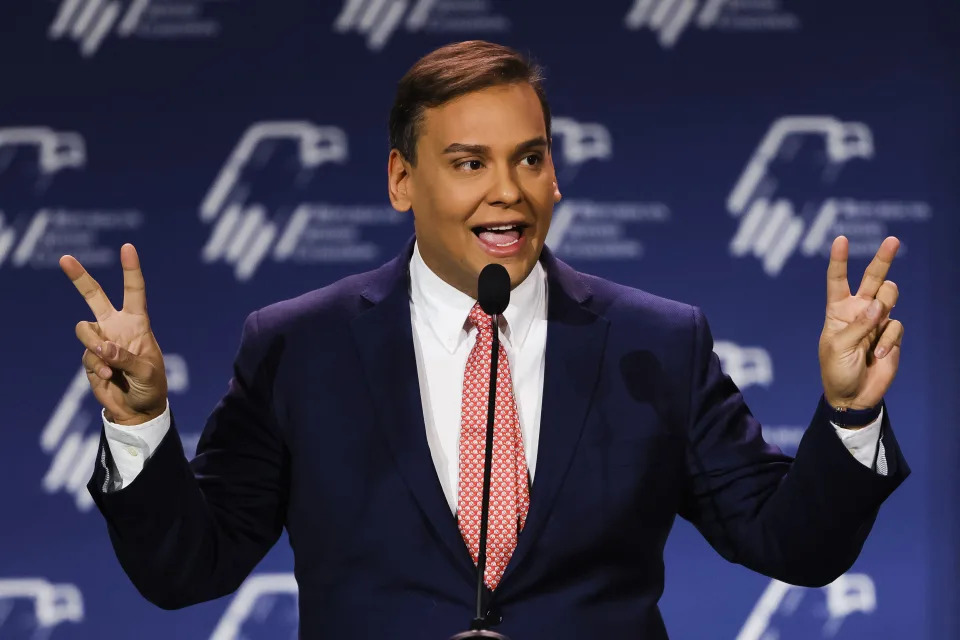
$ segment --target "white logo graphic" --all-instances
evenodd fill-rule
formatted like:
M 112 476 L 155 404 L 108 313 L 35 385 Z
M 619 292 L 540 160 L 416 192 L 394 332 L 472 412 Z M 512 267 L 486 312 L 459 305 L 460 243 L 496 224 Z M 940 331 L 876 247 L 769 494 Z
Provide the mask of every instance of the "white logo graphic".
M 81 366 L 41 432 L 40 447 L 47 454 L 53 456 L 50 465 L 42 481 L 43 492 L 53 494 L 63 491 L 73 495 L 79 511 L 88 511 L 94 504 L 85 486 L 94 469 L 100 438 L 100 416 L 99 405 L 87 401 L 93 398 L 85 370 Z M 169 392 L 182 393 L 188 391 L 189 381 L 186 362 L 181 355 L 174 354 L 163 354 Z M 87 431 L 92 426 L 92 433 Z
M 800 29 L 800 22 L 796 15 L 783 11 L 780 0 L 765 0 L 749 2 L 738 0 L 635 0 L 623 22 L 629 30 L 649 29 L 655 33 L 661 46 L 667 49 L 673 48 L 689 27 L 694 26 L 701 30 L 718 30 L 748 32 L 781 31 L 794 31 Z
M 53 628 L 65 622 L 81 623 L 84 618 L 84 608 L 82 594 L 76 585 L 64 583 L 55 584 L 41 578 L 0 578 L 0 632 L 6 626 L 8 630 L 31 632 L 30 638 L 47 638 Z M 15 605 L 18 600 L 25 600 L 32 603 L 32 608 L 24 620 L 13 614 Z
M 255 122 L 244 134 L 214 181 L 200 207 L 200 219 L 213 225 L 211 235 L 202 251 L 202 259 L 209 263 L 224 261 L 234 266 L 235 275 L 240 281 L 249 280 L 270 253 L 275 261 L 322 262 L 359 262 L 375 260 L 380 254 L 378 245 L 361 239 L 361 227 L 367 225 L 396 225 L 406 220 L 406 216 L 389 207 L 357 205 L 334 205 L 305 201 L 301 194 L 296 201 L 276 205 L 277 194 L 288 195 L 312 186 L 314 174 L 319 167 L 331 163 L 344 164 L 348 158 L 347 134 L 338 127 L 317 125 L 304 121 Z M 296 185 L 291 189 L 286 185 L 270 185 L 264 194 L 255 192 L 254 186 L 265 164 L 279 155 L 278 151 L 292 145 L 296 147 L 296 157 L 293 161 Z
M 661 224 L 670 221 L 671 213 L 666 204 L 654 202 L 603 202 L 588 200 L 564 200 L 555 208 L 546 243 L 557 255 L 565 259 L 598 260 L 634 260 L 642 258 L 645 252 L 644 244 L 628 232 L 628 225 L 641 224 Z
M 743 390 L 756 385 L 766 388 L 770 387 L 774 381 L 772 358 L 769 351 L 761 347 L 753 346 L 745 347 L 730 341 L 717 340 L 714 344 L 714 352 L 720 361 L 722 371 L 727 374 L 739 389 Z M 775 445 L 789 455 L 795 453 L 806 428 L 789 425 L 771 425 L 763 424 L 762 431 L 765 441 Z
M 266 618 L 272 614 L 282 601 L 293 604 L 284 621 L 279 623 L 285 625 L 290 638 L 297 638 L 297 609 L 298 587 L 293 573 L 282 574 L 260 574 L 249 577 L 237 592 L 211 636 L 209 640 L 233 640 L 252 637 L 242 629 L 252 623 L 262 623 Z M 269 638 L 281 638 L 283 629 L 277 629 L 278 621 L 271 621 Z
M 13 161 L 13 151 L 18 147 L 35 147 L 37 154 L 37 168 L 39 176 L 46 178 L 68 168 L 83 168 L 86 163 L 86 149 L 83 137 L 78 132 L 56 131 L 48 127 L 29 127 L 0 128 L 0 155 L 0 173 Z M 46 185 L 37 185 L 38 190 Z
M 774 378 L 772 358 L 768 350 L 757 346 L 742 346 L 730 341 L 716 340 L 713 349 L 720 361 L 722 371 L 727 374 L 739 389 L 743 390 L 755 385 L 767 388 L 773 384 Z M 762 431 L 765 441 L 775 445 L 787 454 L 794 454 L 805 431 L 805 427 L 790 426 L 786 425 L 778 426 L 763 424 Z
M 573 200 L 563 199 L 555 208 L 546 242 L 557 255 L 566 259 L 597 260 L 632 260 L 642 258 L 645 247 L 635 236 L 632 227 L 637 224 L 661 224 L 669 221 L 671 214 L 667 205 L 658 202 Z M 592 160 L 606 161 L 613 157 L 613 138 L 607 126 L 594 122 L 581 122 L 565 117 L 555 117 L 551 124 L 555 134 L 554 157 L 561 192 L 572 182 L 584 164 Z
M 48 30 L 48 39 L 57 40 L 66 38 L 76 41 L 83 56 L 90 57 L 97 53 L 106 37 L 112 33 L 121 38 L 139 37 L 153 39 L 211 38 L 220 32 L 220 24 L 212 19 L 203 17 L 204 6 L 216 2 L 223 4 L 223 0 L 180 0 L 175 4 L 165 0 L 60 0 L 59 8 Z
M 9 259 L 13 267 L 29 266 L 48 268 L 58 267 L 58 259 L 65 253 L 72 254 L 89 267 L 109 265 L 115 259 L 113 250 L 101 245 L 98 238 L 101 232 L 136 229 L 142 224 L 143 216 L 139 211 L 80 211 L 58 207 L 38 207 L 30 198 L 41 198 L 50 187 L 55 176 L 68 170 L 81 171 L 87 164 L 86 142 L 78 132 L 57 131 L 47 126 L 0 128 L 0 176 L 4 177 L 22 158 L 28 158 L 24 172 L 31 181 L 29 202 L 0 200 L 0 267 Z M 15 180 L 21 179 L 18 171 Z
M 612 137 L 607 127 L 603 124 L 578 122 L 572 118 L 562 117 L 554 117 L 551 123 L 552 132 L 554 136 L 561 136 L 556 145 L 560 152 L 560 159 L 563 167 L 578 167 L 590 159 L 606 160 L 612 158 Z
M 798 248 L 801 254 L 808 257 L 828 253 L 834 236 L 840 234 L 849 235 L 851 256 L 872 255 L 888 232 L 886 223 L 890 221 L 924 221 L 930 218 L 930 207 L 924 202 L 867 202 L 848 199 L 828 198 L 820 202 L 804 202 L 799 206 L 780 194 L 781 179 L 771 168 L 772 163 L 790 164 L 803 145 L 811 141 L 816 144 L 822 166 L 821 183 L 832 184 L 846 164 L 856 159 L 870 160 L 875 152 L 872 132 L 866 124 L 858 122 L 844 122 L 829 116 L 788 116 L 775 121 L 757 148 L 727 199 L 728 212 L 740 220 L 737 232 L 730 245 L 731 254 L 738 257 L 750 254 L 762 260 L 764 271 L 771 276 L 778 275 L 789 258 Z
M 774 381 L 772 360 L 768 351 L 760 347 L 742 347 L 732 342 L 726 341 L 715 341 L 714 350 L 721 362 L 721 369 L 731 378 L 738 388 L 743 389 L 753 385 L 760 385 L 768 388 Z
M 491 0 L 411 0 L 346 0 L 340 13 L 333 24 L 334 31 L 341 33 L 355 31 L 365 36 L 368 48 L 373 51 L 380 51 L 399 27 L 403 26 L 409 32 L 423 31 L 433 33 L 500 33 L 508 31 L 510 27 L 509 19 L 493 12 Z
M 826 606 L 814 609 L 814 615 L 825 617 L 820 632 L 820 637 L 831 638 L 835 636 L 846 619 L 854 613 L 872 614 L 877 607 L 875 584 L 867 574 L 846 574 L 820 590 L 825 593 Z M 776 640 L 781 634 L 774 620 L 775 615 L 789 616 L 794 615 L 805 596 L 817 591 L 794 586 L 772 579 L 737 635 L 736 640 Z

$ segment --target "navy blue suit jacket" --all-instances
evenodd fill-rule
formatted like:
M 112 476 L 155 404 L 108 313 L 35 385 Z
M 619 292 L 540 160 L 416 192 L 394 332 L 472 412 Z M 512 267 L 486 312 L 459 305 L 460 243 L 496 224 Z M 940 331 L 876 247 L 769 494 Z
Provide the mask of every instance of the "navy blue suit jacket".
M 407 269 L 412 246 L 385 266 L 257 311 L 247 318 L 229 389 L 210 417 L 191 463 L 185 458 L 175 424 L 136 480 L 119 492 L 103 493 L 105 471 L 99 464 L 88 487 L 105 518 L 119 561 L 142 595 L 162 608 L 178 608 L 234 592 L 286 528 L 294 552 L 302 638 L 442 640 L 467 627 L 473 615 L 476 573 L 438 480 L 426 440 L 411 330 Z M 664 585 L 663 548 L 677 513 L 692 522 L 723 557 L 766 575 L 799 585 L 824 585 L 843 573 L 855 561 L 882 502 L 909 473 L 885 412 L 883 428 L 889 475 L 883 478 L 854 459 L 835 434 L 821 399 L 793 461 L 761 438 L 761 429 L 734 384 L 720 369 L 706 321 L 699 309 L 576 272 L 545 251 L 542 260 L 548 275 L 548 337 L 538 461 L 528 520 L 490 607 L 496 629 L 516 639 L 666 638 L 657 603 Z

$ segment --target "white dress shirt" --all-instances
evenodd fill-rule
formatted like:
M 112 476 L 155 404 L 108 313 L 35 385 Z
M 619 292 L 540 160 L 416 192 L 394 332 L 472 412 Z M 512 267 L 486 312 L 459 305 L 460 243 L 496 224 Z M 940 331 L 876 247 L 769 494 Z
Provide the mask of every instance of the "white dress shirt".
M 459 470 L 459 444 L 462 390 L 466 362 L 476 340 L 478 331 L 466 318 L 477 301 L 447 283 L 430 270 L 415 247 L 410 266 L 410 303 L 414 343 L 427 438 L 433 460 L 451 511 L 456 513 Z M 531 482 L 535 477 L 545 365 L 545 353 L 547 333 L 547 291 L 545 270 L 538 262 L 529 276 L 511 291 L 510 301 L 501 318 L 501 342 L 507 354 Z
M 458 484 L 459 441 L 463 376 L 467 359 L 476 339 L 477 329 L 467 322 L 467 316 L 476 301 L 444 281 L 426 266 L 415 244 L 410 266 L 410 306 L 414 344 L 427 441 L 436 470 L 451 511 L 456 512 Z M 539 261 L 529 276 L 512 290 L 509 305 L 501 316 L 501 334 L 510 367 L 531 482 L 535 478 L 545 366 L 545 352 L 547 333 L 547 276 Z M 132 427 L 115 425 L 104 417 L 105 433 L 115 464 L 113 490 L 121 489 L 133 481 L 169 429 L 170 412 L 169 403 L 164 413 L 151 421 Z M 878 474 L 887 475 L 885 455 L 879 436 L 883 412 L 876 420 L 858 431 L 833 425 L 844 445 L 859 462 L 872 469 L 876 456 Z

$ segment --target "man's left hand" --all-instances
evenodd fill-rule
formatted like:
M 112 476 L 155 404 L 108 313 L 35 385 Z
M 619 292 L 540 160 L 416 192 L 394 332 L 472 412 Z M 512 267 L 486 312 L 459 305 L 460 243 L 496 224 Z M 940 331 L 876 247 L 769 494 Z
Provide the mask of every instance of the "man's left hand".
M 819 358 L 825 398 L 832 407 L 854 409 L 869 409 L 880 403 L 897 373 L 904 327 L 899 321 L 890 319 L 889 314 L 899 298 L 896 283 L 885 279 L 901 242 L 892 236 L 885 239 L 866 270 L 856 295 L 851 295 L 847 277 L 848 239 L 840 235 L 833 242 L 827 274 L 827 300 L 825 320 L 819 343 Z

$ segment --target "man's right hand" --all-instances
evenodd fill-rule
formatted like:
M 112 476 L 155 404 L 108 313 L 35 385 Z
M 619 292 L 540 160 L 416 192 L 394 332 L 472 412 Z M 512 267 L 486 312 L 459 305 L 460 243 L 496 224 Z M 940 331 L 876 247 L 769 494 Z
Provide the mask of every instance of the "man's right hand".
M 131 243 L 121 246 L 121 261 L 124 278 L 124 299 L 121 311 L 115 309 L 100 286 L 74 257 L 65 254 L 59 261 L 60 266 L 86 300 L 95 317 L 95 322 L 80 321 L 76 326 L 76 335 L 86 348 L 82 360 L 93 394 L 105 409 L 107 419 L 117 424 L 131 426 L 144 423 L 162 414 L 167 406 L 167 384 L 162 353 L 151 329 L 146 309 L 145 286 L 136 250 Z

